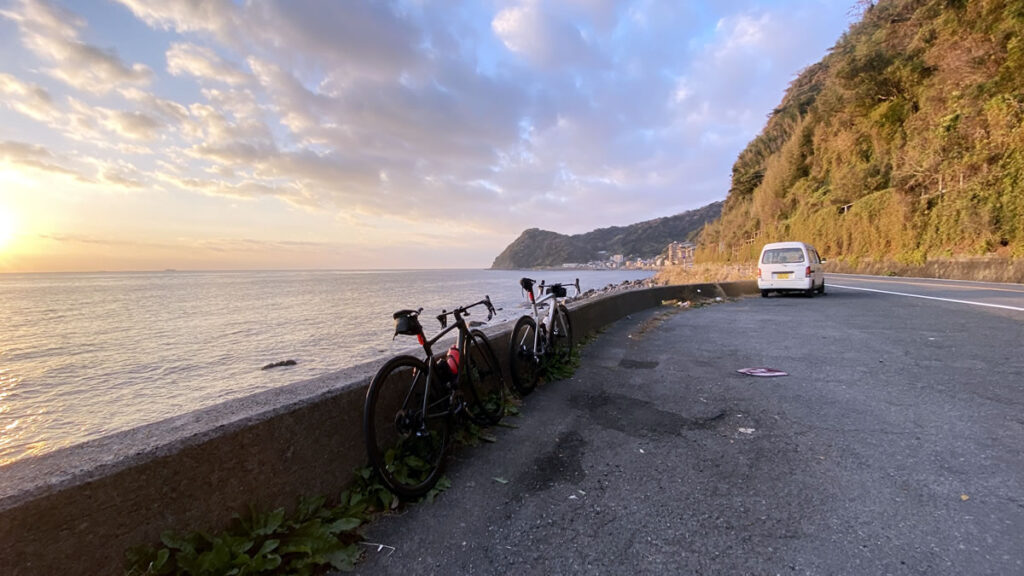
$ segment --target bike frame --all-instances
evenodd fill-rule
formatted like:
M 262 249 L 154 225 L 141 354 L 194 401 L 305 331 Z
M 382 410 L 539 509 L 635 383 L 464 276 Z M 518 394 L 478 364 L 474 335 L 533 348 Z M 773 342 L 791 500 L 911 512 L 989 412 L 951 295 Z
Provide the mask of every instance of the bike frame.
M 537 328 L 534 332 L 533 353 L 536 357 L 541 354 L 539 347 L 542 343 L 542 331 L 544 339 L 546 338 L 549 327 L 553 325 L 556 310 L 561 298 L 552 293 L 544 294 L 545 282 L 541 281 L 537 289 L 541 295 L 539 298 L 535 297 L 532 286 L 528 293 L 534 318 L 537 323 Z M 578 279 L 573 283 L 557 283 L 548 285 L 548 287 L 555 286 L 570 286 L 575 287 L 577 291 L 577 295 L 581 292 Z M 547 308 L 546 315 L 542 315 L 539 308 L 547 302 Z
M 422 331 L 416 336 L 426 355 L 425 362 L 427 366 L 427 377 L 422 407 L 424 419 L 431 418 L 447 417 L 451 412 L 460 408 L 453 403 L 449 403 L 448 409 L 442 414 L 432 414 L 427 410 L 432 386 L 436 384 L 434 356 L 432 349 L 435 344 L 451 332 L 457 330 L 457 336 L 456 345 L 463 363 L 459 368 L 459 372 L 454 375 L 454 384 L 450 398 L 459 391 L 459 377 L 468 358 L 466 347 L 470 330 L 463 316 L 469 316 L 469 309 L 483 304 L 488 308 L 489 317 L 493 316 L 494 310 L 489 297 L 467 306 L 461 306 L 450 312 L 443 310 L 437 319 L 442 326 L 442 330 L 431 338 L 427 339 Z M 451 326 L 447 326 L 447 319 L 449 315 L 454 317 L 454 322 Z M 425 428 L 425 424 L 421 424 L 421 429 Z

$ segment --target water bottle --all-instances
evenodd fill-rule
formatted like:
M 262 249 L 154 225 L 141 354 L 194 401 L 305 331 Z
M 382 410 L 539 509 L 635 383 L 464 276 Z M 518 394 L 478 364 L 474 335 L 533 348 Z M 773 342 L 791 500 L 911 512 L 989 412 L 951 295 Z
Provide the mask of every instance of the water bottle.
M 447 365 L 452 375 L 456 375 L 459 373 L 459 369 L 461 358 L 460 352 L 456 346 L 453 346 L 448 349 L 446 357 Z

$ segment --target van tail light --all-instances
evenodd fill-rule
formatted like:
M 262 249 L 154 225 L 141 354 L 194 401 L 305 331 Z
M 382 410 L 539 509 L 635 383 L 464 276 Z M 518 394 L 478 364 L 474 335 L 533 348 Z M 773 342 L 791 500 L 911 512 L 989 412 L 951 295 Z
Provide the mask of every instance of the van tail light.
M 806 278 L 810 278 L 812 276 L 811 267 L 809 266 L 807 266 L 805 270 L 805 276 Z
M 762 271 L 760 267 L 758 267 L 757 270 L 757 278 L 760 279 L 762 278 Z

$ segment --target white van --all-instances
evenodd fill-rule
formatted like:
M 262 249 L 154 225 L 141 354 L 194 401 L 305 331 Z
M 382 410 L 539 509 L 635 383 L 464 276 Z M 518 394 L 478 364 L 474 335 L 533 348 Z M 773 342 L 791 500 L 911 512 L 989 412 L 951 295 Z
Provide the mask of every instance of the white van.
M 762 297 L 767 297 L 770 292 L 800 291 L 809 296 L 813 296 L 815 292 L 825 294 L 825 285 L 822 260 L 813 246 L 800 242 L 779 242 L 766 244 L 762 249 L 757 268 L 757 281 Z

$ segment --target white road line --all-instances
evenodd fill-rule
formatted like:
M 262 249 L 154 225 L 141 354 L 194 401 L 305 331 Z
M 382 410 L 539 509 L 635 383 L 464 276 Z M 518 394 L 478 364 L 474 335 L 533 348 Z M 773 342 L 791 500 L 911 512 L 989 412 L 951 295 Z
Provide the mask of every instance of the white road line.
M 1024 312 L 1024 308 L 1012 306 L 953 299 L 928 296 L 916 294 L 905 293 L 858 287 L 830 284 L 829 287 L 849 289 L 888 294 L 949 302 L 1011 310 Z
M 850 278 L 864 282 L 868 282 L 939 287 L 955 287 L 959 289 L 967 288 L 973 290 L 1003 291 L 1018 294 L 1024 294 L 1024 285 L 1008 283 L 992 283 L 962 280 L 944 279 L 901 277 L 897 278 L 865 277 L 861 275 L 846 275 Z M 923 282 L 913 282 L 909 280 L 919 280 Z M 831 277 L 836 275 L 830 273 Z

